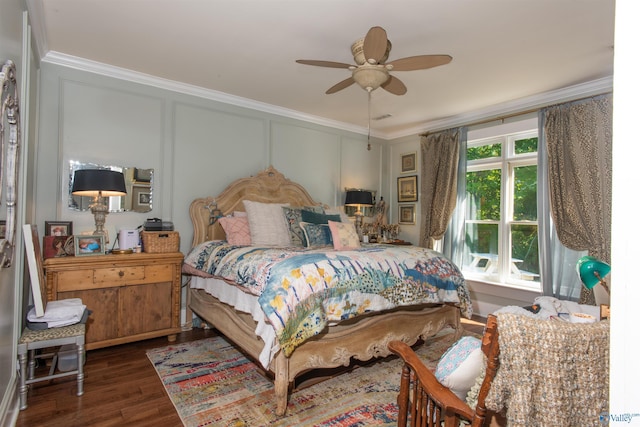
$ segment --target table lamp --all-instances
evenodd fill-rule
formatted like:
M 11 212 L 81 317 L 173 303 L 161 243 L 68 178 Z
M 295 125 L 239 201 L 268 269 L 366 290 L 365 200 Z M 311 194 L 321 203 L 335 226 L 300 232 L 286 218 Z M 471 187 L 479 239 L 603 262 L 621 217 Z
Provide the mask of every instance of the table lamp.
M 355 225 L 357 234 L 361 237 L 363 218 L 363 213 L 361 210 L 362 206 L 373 206 L 373 197 L 370 191 L 350 189 L 351 190 L 346 190 L 345 206 L 353 206 L 357 208 L 357 210 L 355 213 Z
M 605 277 L 610 273 L 611 269 L 610 265 L 603 261 L 591 256 L 583 256 L 577 261 L 576 269 L 581 281 L 586 288 L 590 290 L 598 284 L 602 285 L 608 294 L 610 294 L 609 288 L 604 280 Z
M 72 194 L 82 196 L 87 196 L 94 197 L 94 201 L 90 206 L 91 211 L 94 215 L 96 228 L 94 232 L 95 235 L 101 235 L 105 237 L 105 244 L 109 241 L 107 232 L 104 228 L 105 220 L 108 213 L 108 206 L 103 202 L 103 197 L 122 196 L 126 195 L 126 191 L 124 175 L 120 172 L 104 169 L 83 169 L 75 171 L 72 189 Z

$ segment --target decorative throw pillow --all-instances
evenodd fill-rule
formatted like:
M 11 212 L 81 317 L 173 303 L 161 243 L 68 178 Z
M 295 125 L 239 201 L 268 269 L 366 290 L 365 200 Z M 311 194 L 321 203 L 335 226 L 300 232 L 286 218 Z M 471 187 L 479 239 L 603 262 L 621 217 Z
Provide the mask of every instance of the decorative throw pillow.
M 477 405 L 479 392 L 485 377 L 486 373 L 486 357 L 483 357 L 483 362 L 480 373 L 475 380 L 473 385 L 467 394 L 466 398 L 466 402 L 471 408 L 475 408 Z
M 481 349 L 481 343 L 480 339 L 469 336 L 465 336 L 460 339 L 449 348 L 441 357 L 435 371 L 435 375 L 439 382 L 448 388 L 462 400 L 466 400 L 466 396 L 474 384 L 482 369 L 484 360 L 484 354 Z
M 264 203 L 245 200 L 243 202 L 248 219 L 251 237 L 251 244 L 254 246 L 271 246 L 286 247 L 291 245 L 288 228 L 284 216 L 282 209 L 283 206 L 288 206 L 288 204 L 272 203 Z
M 324 213 L 330 215 L 339 215 L 341 219 L 339 220 L 342 222 L 346 223 L 351 221 L 348 215 L 345 213 L 343 208 L 339 207 L 334 207 L 330 208 L 324 209 Z
M 328 223 L 330 229 L 334 247 L 337 250 L 345 250 L 359 248 L 360 244 L 359 238 L 354 225 L 350 222 L 346 223 L 333 221 L 329 220 Z
M 226 239 L 229 244 L 234 245 L 247 246 L 251 245 L 251 238 L 248 217 L 223 217 L 218 219 L 226 235 Z
M 301 221 L 316 224 L 328 224 L 329 220 L 338 222 L 342 221 L 340 215 L 328 215 L 323 213 L 319 213 L 303 209 L 302 208 L 301 213 Z
M 306 243 L 305 247 L 319 247 L 332 245 L 332 241 L 331 232 L 327 224 L 314 224 L 306 222 L 300 222 L 300 226 L 303 231 L 305 237 Z
M 288 228 L 292 246 L 305 246 L 305 239 L 304 234 L 299 224 L 302 220 L 302 215 L 301 213 L 302 209 L 318 213 L 323 213 L 322 207 L 318 206 L 306 206 L 302 208 L 284 207 L 282 208 Z

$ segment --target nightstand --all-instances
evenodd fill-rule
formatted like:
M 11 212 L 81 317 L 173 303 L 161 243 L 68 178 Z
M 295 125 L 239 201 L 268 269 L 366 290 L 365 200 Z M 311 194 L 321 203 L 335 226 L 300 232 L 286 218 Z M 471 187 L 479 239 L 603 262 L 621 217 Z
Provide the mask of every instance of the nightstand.
M 46 277 L 46 292 L 48 301 L 70 298 L 81 298 L 83 302 L 92 313 L 87 323 L 86 340 L 87 350 L 167 335 L 170 342 L 175 340 L 177 333 L 181 331 L 180 318 L 181 267 L 183 259 L 183 253 L 175 253 L 139 253 L 120 255 L 105 255 L 51 258 L 44 261 L 44 266 Z

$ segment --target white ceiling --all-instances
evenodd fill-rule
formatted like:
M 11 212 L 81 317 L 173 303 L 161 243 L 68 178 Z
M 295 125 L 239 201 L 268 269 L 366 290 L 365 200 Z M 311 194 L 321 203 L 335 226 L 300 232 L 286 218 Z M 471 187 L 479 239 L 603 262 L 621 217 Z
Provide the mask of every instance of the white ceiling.
M 393 46 L 388 61 L 420 54 L 449 54 L 454 58 L 450 64 L 427 70 L 392 73 L 408 87 L 407 95 L 396 96 L 379 89 L 372 93 L 372 117 L 388 114 L 392 117 L 372 122 L 372 133 L 385 139 L 406 135 L 449 121 L 484 116 L 535 103 L 541 94 L 580 93 L 585 87 L 598 90 L 611 84 L 613 74 L 614 0 L 188 0 L 27 0 L 39 54 L 43 60 L 173 87 L 238 104 L 360 131 L 367 129 L 367 93 L 356 84 L 333 95 L 324 95 L 327 89 L 350 75 L 349 70 L 298 65 L 295 59 L 312 59 L 354 63 L 349 46 L 374 26 L 384 27 Z

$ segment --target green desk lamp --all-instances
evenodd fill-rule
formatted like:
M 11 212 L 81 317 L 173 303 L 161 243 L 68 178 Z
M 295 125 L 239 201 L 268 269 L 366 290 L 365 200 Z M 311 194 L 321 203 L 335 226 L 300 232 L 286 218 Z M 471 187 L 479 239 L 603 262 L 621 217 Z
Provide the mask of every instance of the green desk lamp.
M 608 295 L 610 293 L 609 288 L 604 280 L 605 277 L 610 273 L 611 269 L 610 265 L 592 256 L 583 256 L 577 261 L 576 269 L 581 281 L 587 289 L 591 289 L 600 283 L 605 289 Z

